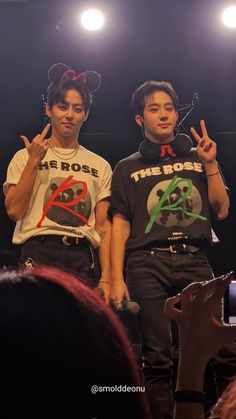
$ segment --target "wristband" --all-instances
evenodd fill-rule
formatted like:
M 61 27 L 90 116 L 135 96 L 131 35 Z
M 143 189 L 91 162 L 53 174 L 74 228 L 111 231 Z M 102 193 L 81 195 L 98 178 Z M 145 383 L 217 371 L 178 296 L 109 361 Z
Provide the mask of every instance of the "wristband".
M 179 390 L 175 390 L 174 394 L 174 398 L 175 402 L 184 403 L 199 403 L 203 404 L 205 400 L 205 393 L 200 391 L 189 391 Z
M 206 176 L 213 176 L 219 174 L 220 172 L 218 169 L 216 172 L 210 173 L 206 173 Z

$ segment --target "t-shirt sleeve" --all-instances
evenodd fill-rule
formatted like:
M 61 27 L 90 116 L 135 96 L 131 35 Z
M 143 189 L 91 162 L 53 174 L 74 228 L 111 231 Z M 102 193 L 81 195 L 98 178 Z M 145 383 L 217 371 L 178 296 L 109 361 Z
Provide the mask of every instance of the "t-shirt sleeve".
M 105 163 L 104 168 L 103 173 L 101 177 L 101 181 L 99 189 L 99 192 L 97 196 L 97 201 L 99 201 L 106 198 L 110 198 L 111 192 L 111 183 L 112 171 L 111 167 L 107 161 L 106 164 Z
M 3 185 L 3 189 L 5 195 L 6 194 L 8 186 L 11 185 L 16 185 L 19 181 L 28 159 L 28 155 L 26 150 L 19 150 L 14 156 L 10 162 L 7 171 L 7 176 L 5 181 Z

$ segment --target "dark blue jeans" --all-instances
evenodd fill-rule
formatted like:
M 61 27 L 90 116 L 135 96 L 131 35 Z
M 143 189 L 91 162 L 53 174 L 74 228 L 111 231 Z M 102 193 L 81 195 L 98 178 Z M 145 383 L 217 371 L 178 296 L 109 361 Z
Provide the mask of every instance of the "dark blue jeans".
M 171 324 L 170 320 L 163 314 L 163 309 L 166 299 L 171 296 L 175 295 L 190 283 L 197 281 L 210 280 L 213 276 L 212 269 L 207 258 L 203 252 L 199 252 L 190 254 L 175 254 L 159 250 L 152 249 L 148 250 L 138 250 L 129 254 L 127 261 L 127 274 L 126 279 L 131 298 L 139 304 L 141 308 L 138 314 L 138 319 L 140 326 L 142 346 L 143 372 L 147 394 L 154 419 L 173 419 L 172 382 L 172 370 L 173 366 L 172 355 L 172 347 Z

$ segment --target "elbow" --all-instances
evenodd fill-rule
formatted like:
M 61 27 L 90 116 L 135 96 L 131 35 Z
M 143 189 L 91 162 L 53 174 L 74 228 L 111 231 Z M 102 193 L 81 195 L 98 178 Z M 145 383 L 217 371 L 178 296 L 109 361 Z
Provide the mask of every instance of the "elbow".
M 23 217 L 21 217 L 13 211 L 11 212 L 12 211 L 7 211 L 7 213 L 10 219 L 16 222 L 20 221 L 22 218 Z
M 8 215 L 10 219 L 16 222 L 20 221 L 23 217 L 18 211 L 14 208 L 8 207 L 6 204 L 6 210 Z
M 223 201 L 224 202 L 216 203 L 214 204 L 216 205 L 212 205 L 213 215 L 216 220 L 219 221 L 225 220 L 228 217 L 229 213 L 229 209 L 230 203 L 228 198 Z
M 219 214 L 215 217 L 217 221 L 221 221 L 225 220 L 228 216 L 228 212 L 224 212 L 226 213 L 221 213 Z
M 220 211 L 216 213 L 215 212 L 215 217 L 214 217 L 217 221 L 221 221 L 225 220 L 228 216 L 229 212 L 228 208 L 224 208 L 226 209 L 223 209 Z

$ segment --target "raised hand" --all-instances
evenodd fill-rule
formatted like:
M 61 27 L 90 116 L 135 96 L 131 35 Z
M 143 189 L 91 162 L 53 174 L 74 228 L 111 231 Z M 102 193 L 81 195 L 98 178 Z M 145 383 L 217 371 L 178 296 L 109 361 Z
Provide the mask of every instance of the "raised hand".
M 177 322 L 179 329 L 181 349 L 182 353 L 185 356 L 192 351 L 194 354 L 199 353 L 206 363 L 220 348 L 236 339 L 236 326 L 231 326 L 224 325 L 215 318 L 215 314 L 221 304 L 221 300 L 232 278 L 232 273 L 205 282 L 197 283 L 193 283 L 186 287 L 181 293 L 174 297 L 167 299 L 164 310 L 166 315 Z M 177 303 L 181 303 L 181 309 L 175 307 Z
M 24 143 L 25 146 L 28 152 L 30 158 L 38 163 L 42 161 L 46 154 L 49 147 L 48 141 L 45 138 L 49 130 L 50 126 L 49 122 L 43 130 L 41 134 L 36 135 L 33 139 L 31 143 L 26 136 L 22 135 L 20 135 L 20 137 Z
M 214 141 L 209 138 L 204 119 L 199 122 L 201 123 L 200 124 L 202 135 L 201 137 L 192 126 L 190 130 L 193 136 L 197 143 L 197 147 L 196 149 L 199 157 L 202 161 L 202 162 L 206 164 L 209 163 L 214 163 L 216 160 L 217 149 L 216 144 Z

